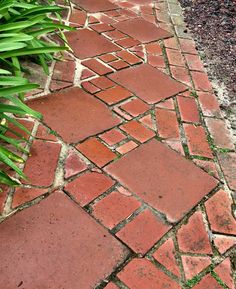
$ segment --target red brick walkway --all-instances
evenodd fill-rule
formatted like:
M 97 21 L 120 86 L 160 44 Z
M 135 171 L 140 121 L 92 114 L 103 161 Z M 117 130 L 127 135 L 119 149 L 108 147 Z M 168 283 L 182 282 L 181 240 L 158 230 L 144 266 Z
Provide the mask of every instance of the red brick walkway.
M 30 137 L 31 153 L 23 169 L 30 181 L 14 191 L 6 189 L 0 196 L 0 257 L 0 289 L 103 289 L 155 289 L 174 288 L 215 289 L 226 288 L 235 289 L 233 272 L 235 267 L 236 223 L 232 197 L 236 187 L 235 148 L 209 81 L 192 39 L 183 22 L 181 8 L 176 0 L 161 1 L 143 0 L 115 1 L 101 0 L 74 0 L 72 13 L 65 13 L 64 20 L 78 29 L 66 34 L 73 51 L 66 55 L 66 61 L 57 63 L 51 67 L 51 74 L 42 90 L 37 90 L 29 102 L 31 107 L 43 113 L 44 119 L 42 123 L 30 119 L 21 121 L 31 130 L 34 138 Z

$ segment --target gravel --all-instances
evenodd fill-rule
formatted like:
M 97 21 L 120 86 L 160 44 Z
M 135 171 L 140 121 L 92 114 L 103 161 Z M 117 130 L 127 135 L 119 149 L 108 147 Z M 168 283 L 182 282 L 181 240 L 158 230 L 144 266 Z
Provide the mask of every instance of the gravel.
M 208 68 L 208 74 L 215 84 L 221 107 L 225 111 L 225 115 L 229 120 L 234 131 L 235 136 L 236 134 L 236 0 L 178 0 L 184 9 L 184 15 L 187 26 L 193 34 L 199 50 L 204 52 L 201 55 Z

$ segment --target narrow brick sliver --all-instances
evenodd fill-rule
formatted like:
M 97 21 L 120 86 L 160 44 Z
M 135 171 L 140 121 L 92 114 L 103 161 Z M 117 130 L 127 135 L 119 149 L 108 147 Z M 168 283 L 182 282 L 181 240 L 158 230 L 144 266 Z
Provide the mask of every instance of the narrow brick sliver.
M 27 145 L 31 151 L 23 170 L 28 177 L 19 188 L 11 189 L 4 187 L 0 197 L 0 288 L 9 289 L 104 289 L 189 289 L 224 288 L 235 289 L 235 277 L 232 263 L 236 245 L 236 222 L 233 210 L 233 194 L 236 190 L 235 179 L 235 145 L 222 115 L 215 95 L 190 33 L 184 23 L 181 8 L 177 0 L 154 1 L 150 0 L 74 0 L 63 16 L 63 21 L 67 21 L 77 30 L 66 33 L 72 51 L 65 53 L 64 61 L 52 63 L 50 75 L 42 88 L 27 96 L 29 106 L 43 114 L 43 120 L 19 119 L 32 133 Z

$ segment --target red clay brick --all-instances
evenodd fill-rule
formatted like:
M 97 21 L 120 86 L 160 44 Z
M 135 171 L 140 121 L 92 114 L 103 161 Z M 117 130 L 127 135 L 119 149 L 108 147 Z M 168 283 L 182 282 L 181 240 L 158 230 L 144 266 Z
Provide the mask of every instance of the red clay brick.
M 175 108 L 174 102 L 172 98 L 168 99 L 164 101 L 160 102 L 156 105 L 156 107 L 161 108 L 172 110 L 176 109 Z
M 61 81 L 55 80 L 51 80 L 49 88 L 51 92 L 59 91 L 60 90 L 71 87 L 72 85 L 72 83 Z
M 236 235 L 236 221 L 231 213 L 232 201 L 226 192 L 222 190 L 218 192 L 208 200 L 205 204 L 206 209 L 211 228 L 214 232 L 219 232 L 217 233 Z
M 139 121 L 149 128 L 153 130 L 155 130 L 155 127 L 153 121 L 152 116 L 153 115 L 149 114 L 145 116 L 140 119 L 139 120 Z
M 9 123 L 8 126 L 8 128 L 12 130 L 18 134 L 20 135 L 27 140 L 29 139 L 30 136 L 31 135 L 21 129 L 17 126 L 11 123 Z M 32 121 L 17 119 L 17 123 L 18 122 L 22 125 L 31 133 L 34 126 L 34 123 Z M 18 140 L 20 140 L 19 136 L 15 135 L 15 134 L 8 130 L 5 134 L 6 137 L 9 137 Z
M 14 208 L 32 200 L 47 192 L 46 189 L 31 188 L 27 188 L 21 187 L 19 188 L 17 188 L 14 193 L 12 203 L 12 208 Z
M 208 257 L 189 256 L 182 256 L 183 269 L 186 277 L 186 279 L 191 279 L 198 274 L 207 267 L 211 264 L 211 259 Z
M 116 286 L 118 285 L 114 285 L 116 284 L 110 282 L 104 289 L 118 289 L 120 288 Z
M 203 71 L 204 73 L 204 67 L 198 55 L 186 54 L 185 57 L 186 60 L 189 68 L 191 70 L 199 71 Z
M 46 127 L 42 125 L 39 125 L 37 130 L 36 137 L 36 138 L 40 139 L 53 141 L 57 141 L 57 137 L 55 136 L 51 130 Z
M 204 276 L 200 282 L 192 288 L 197 289 L 203 289 L 207 288 L 216 289 L 222 289 L 222 287 L 212 276 L 208 274 L 209 275 Z
M 132 97 L 132 93 L 124 88 L 120 86 L 117 86 L 110 88 L 104 91 L 97 93 L 96 96 L 105 102 L 110 105 L 117 103 L 130 97 L 131 95 Z
M 92 82 L 87 81 L 82 83 L 82 87 L 87 91 L 92 94 L 96 93 L 100 91 L 100 89 L 91 83 Z
M 104 75 L 113 71 L 113 70 L 104 65 L 100 62 L 95 59 L 91 59 L 84 61 L 81 63 L 87 67 L 100 75 Z
M 134 120 L 131 121 L 121 126 L 120 128 L 133 137 L 142 143 L 155 136 L 155 133 L 147 128 L 146 128 L 140 123 Z
M 168 38 L 172 36 L 169 32 L 164 30 L 149 22 L 144 20 L 141 18 L 135 18 L 137 19 L 126 20 L 128 21 L 120 22 L 113 26 L 122 32 L 125 33 L 138 40 L 142 42 L 142 43 L 149 42 L 166 38 Z
M 124 35 L 126 34 L 119 32 L 121 31 L 115 30 L 114 31 L 110 31 L 105 33 L 104 34 L 113 40 L 117 40 L 127 37 L 127 35 Z
M 118 46 L 114 44 L 103 36 L 94 31 L 87 29 L 83 29 L 81 30 L 71 31 L 66 33 L 66 36 L 70 46 L 72 49 L 75 56 L 81 59 L 83 59 L 96 56 L 103 54 L 117 51 L 121 50 Z
M 128 217 L 137 209 L 140 207 L 141 203 L 131 196 L 126 196 L 116 191 L 113 192 L 109 194 L 109 195 L 98 202 L 93 206 L 93 211 L 92 213 L 94 217 L 101 221 L 101 223 L 107 227 L 107 228 L 111 229 L 117 225 Z
M 184 39 L 180 38 L 179 41 L 180 41 L 180 45 L 182 52 L 192 54 L 197 54 L 197 52 L 195 46 L 195 42 L 192 40 L 188 39 Z
M 170 64 L 173 65 L 178 66 L 182 66 L 184 67 L 185 65 L 183 57 L 181 53 L 179 52 L 181 51 L 170 49 L 166 49 L 167 56 Z
M 118 107 L 114 107 L 113 110 L 115 112 L 124 119 L 126 120 L 130 120 L 133 118 L 131 116 L 127 114 Z
M 89 16 L 88 21 L 89 24 L 99 23 L 100 22 L 97 18 L 93 16 Z
M 99 137 L 109 145 L 113 145 L 118 143 L 126 138 L 126 136 L 118 130 L 117 129 L 113 129 L 109 131 L 99 136 Z
M 172 37 L 173 38 L 165 39 L 164 42 L 164 46 L 168 48 L 179 50 L 179 46 L 177 41 L 176 38 Z
M 87 69 L 83 69 L 81 76 L 81 80 L 83 80 L 96 75 L 95 73 L 90 70 L 86 68 Z
M 56 93 L 37 99 L 28 102 L 29 105 L 36 110 L 41 112 L 44 117 L 45 123 L 52 129 L 62 136 L 63 140 L 70 143 L 76 143 L 88 137 L 102 132 L 115 126 L 120 122 L 102 102 L 85 92 L 81 88 L 75 87 L 70 89 L 64 90 L 60 93 Z
M 182 140 L 166 140 L 162 143 L 165 143 L 174 150 L 184 156 L 185 155 L 181 141 Z
M 60 61 L 56 62 L 53 73 L 52 79 L 55 80 L 67 82 L 71 82 L 72 83 L 74 79 L 75 66 L 75 62 L 71 61 Z
M 229 186 L 232 190 L 236 190 L 236 171 L 235 167 L 236 161 L 236 153 L 219 153 L 218 156 L 219 162 L 226 180 Z
M 216 146 L 222 148 L 234 149 L 234 145 L 231 139 L 233 139 L 232 138 L 228 129 L 227 128 L 225 123 L 224 120 L 209 118 L 205 118 L 207 126 Z
M 67 179 L 87 169 L 87 166 L 85 162 L 72 150 L 70 150 L 65 161 L 64 170 L 64 175 L 65 179 Z
M 147 64 L 142 64 L 136 67 L 128 68 L 118 72 L 109 75 L 109 78 L 120 84 L 136 94 L 140 98 L 146 102 L 150 104 L 156 103 L 171 96 L 173 96 L 187 89 L 185 86 L 174 80 L 167 75 Z
M 83 11 L 77 9 L 73 9 L 69 19 L 69 21 L 73 23 L 78 24 L 79 27 L 81 27 L 85 25 L 87 14 Z
M 191 85 L 191 80 L 187 69 L 183 67 L 175 66 L 170 66 L 171 73 L 173 77 L 174 78 L 179 81 L 182 82 L 187 85 L 191 87 L 192 83 Z
M 120 230 L 116 235 L 118 237 L 124 242 L 133 250 L 137 253 L 145 254 L 170 228 L 171 227 L 163 223 L 164 222 L 148 210 L 146 210 L 141 213 L 133 220 L 129 223 L 125 225 L 125 227 Z
M 216 267 L 214 270 L 223 282 L 231 289 L 235 289 L 235 284 L 232 275 L 232 273 L 230 259 L 228 258 L 221 263 L 217 266 Z
M 161 245 L 153 255 L 154 258 L 160 263 L 168 270 L 177 276 L 180 277 L 180 270 L 177 263 L 176 257 L 176 253 L 174 243 L 172 239 L 170 238 Z
M 87 172 L 66 185 L 65 190 L 70 193 L 81 206 L 85 206 L 86 205 L 99 196 L 109 189 L 113 184 L 114 186 L 114 181 L 103 174 L 95 172 Z
M 128 142 L 120 146 L 116 149 L 118 153 L 119 152 L 121 154 L 125 154 L 132 150 L 138 146 L 134 141 L 128 141 Z
M 145 47 L 148 54 L 157 55 L 162 55 L 162 49 L 160 45 L 161 44 L 155 43 L 148 43 L 150 44 L 146 44 Z
M 125 62 L 122 60 L 117 60 L 119 61 L 115 61 L 109 64 L 111 67 L 117 70 L 118 70 L 129 67 L 129 65 Z
M 102 12 L 103 12 L 116 9 L 118 8 L 116 5 L 106 0 L 101 0 L 97 1 L 91 0 L 74 0 L 74 3 L 77 4 L 85 10 L 91 13 Z
M 96 164 L 97 166 L 102 167 L 108 163 L 116 158 L 116 154 L 114 153 L 103 144 L 95 138 L 91 138 L 76 146 L 77 149 L 90 160 Z
M 187 224 L 181 226 L 177 233 L 177 238 L 180 250 L 186 253 L 211 254 L 212 254 L 211 243 L 210 245 L 209 237 L 208 235 L 204 224 L 202 215 L 200 211 L 197 211 L 190 217 Z
M 10 289 L 20 287 L 23 281 L 23 287 L 34 288 L 74 288 L 81 288 L 85 289 L 94 288 L 104 279 L 111 274 L 116 267 L 126 259 L 128 253 L 124 246 L 112 236 L 100 225 L 77 205 L 61 192 L 55 192 L 38 204 L 24 210 L 1 223 L 0 247 L 1 257 L 0 269 L 1 273 L 0 284 L 0 288 Z M 89 275 L 84 273 L 89 271 Z
M 103 55 L 98 58 L 100 59 L 104 62 L 109 63 L 118 59 L 117 57 L 112 54 L 105 54 L 107 55 Z
M 111 87 L 115 86 L 115 83 L 111 81 L 111 80 L 104 76 L 102 76 L 91 80 L 90 82 L 100 88 L 104 90 L 105 89 L 111 88 Z
M 214 162 L 206 160 L 193 159 L 194 163 L 196 164 L 203 169 L 210 175 L 215 176 L 213 177 L 219 178 L 218 172 L 216 166 Z
M 168 220 L 175 222 L 183 217 L 190 210 L 217 185 L 217 181 L 202 170 L 197 167 L 191 162 L 180 156 L 179 154 L 168 148 L 163 144 L 154 139 L 130 152 L 125 156 L 119 159 L 106 167 L 105 170 L 123 185 L 143 199 L 147 203 L 159 211 L 165 214 Z M 186 178 L 186 170 L 188 173 L 188 178 Z
M 216 247 L 220 253 L 221 254 L 223 254 L 232 247 L 235 246 L 236 246 L 236 237 L 227 236 L 221 235 L 215 235 L 214 242 L 214 243 Z
M 138 289 L 165 288 L 178 289 L 182 288 L 178 284 L 156 267 L 147 259 L 143 258 L 144 259 L 134 259 L 127 265 L 125 267 L 119 274 L 118 272 L 118 278 L 123 282 L 130 288 L 134 289 Z M 206 287 L 209 288 L 211 287 Z
M 212 86 L 210 82 L 206 73 L 194 71 L 191 71 L 192 78 L 195 86 L 196 90 L 205 91 L 210 91 L 212 90 Z
M 216 97 L 213 93 L 202 92 L 198 92 L 198 97 L 203 113 L 204 116 L 210 116 L 221 117 L 221 113 L 220 109 L 219 104 Z
M 177 139 L 180 137 L 178 123 L 175 111 L 171 111 L 157 108 L 156 111 L 156 115 L 157 129 L 160 136 L 160 137 L 165 138 Z
M 187 141 L 189 149 L 191 155 L 197 155 L 210 158 L 214 158 L 213 157 L 209 144 L 207 140 L 207 136 L 203 127 L 199 126 L 195 126 L 191 124 L 184 124 L 184 128 L 187 139 Z
M 90 25 L 91 28 L 97 32 L 100 33 L 110 31 L 115 29 L 111 26 L 105 23 L 98 23 L 100 24 L 96 24 Z
M 198 109 L 196 102 L 194 98 L 190 98 L 179 96 L 178 95 L 177 99 L 180 113 L 182 121 L 191 122 L 198 122 L 200 121 Z
M 127 51 L 123 50 L 122 51 L 115 54 L 131 65 L 137 64 L 141 62 L 140 58 L 139 58 L 133 54 Z
M 134 99 L 129 102 L 122 105 L 121 108 L 130 114 L 134 117 L 135 117 L 146 112 L 149 108 L 149 106 L 145 103 L 139 99 Z
M 24 169 L 24 173 L 25 173 L 29 180 L 24 182 L 34 185 L 43 186 L 49 186 L 53 183 L 54 179 L 54 175 L 56 170 L 59 156 L 61 148 L 61 145 L 59 144 L 38 140 L 34 140 L 33 144 L 30 151 L 30 156 L 26 162 Z
M 115 43 L 125 48 L 129 48 L 139 44 L 141 43 L 139 41 L 129 37 L 130 38 L 120 39 L 122 40 L 117 40 Z
M 163 56 L 159 55 L 148 55 L 148 63 L 154 67 L 164 68 L 166 67 L 165 62 Z

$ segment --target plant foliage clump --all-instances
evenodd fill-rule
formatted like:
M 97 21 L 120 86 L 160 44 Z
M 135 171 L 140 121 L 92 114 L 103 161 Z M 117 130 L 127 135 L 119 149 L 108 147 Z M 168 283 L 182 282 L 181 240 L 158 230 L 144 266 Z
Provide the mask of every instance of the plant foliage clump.
M 21 178 L 25 179 L 26 177 L 16 163 L 23 163 L 22 153 L 28 153 L 22 146 L 20 142 L 28 140 L 23 137 L 23 133 L 31 134 L 14 116 L 17 115 L 22 117 L 31 116 L 40 119 L 41 114 L 29 108 L 24 102 L 24 94 L 40 86 L 34 83 L 30 83 L 25 75 L 25 70 L 22 64 L 22 60 L 29 59 L 40 64 L 47 75 L 49 73 L 48 64 L 53 58 L 53 53 L 69 49 L 67 45 L 59 46 L 48 39 L 48 35 L 52 34 L 56 34 L 65 41 L 63 30 L 69 30 L 71 28 L 62 24 L 60 17 L 61 7 L 52 4 L 50 0 L 49 2 L 34 0 L 0 0 L 0 99 L 0 159 L 1 167 L 5 168 L 0 170 L 0 184 L 12 186 L 19 185 L 19 181 L 12 177 L 7 173 L 8 169 L 14 170 Z M 57 16 L 58 21 L 52 20 L 51 15 Z M 14 135 L 17 137 L 10 137 L 8 132 Z M 17 131 L 10 127 L 17 127 Z

